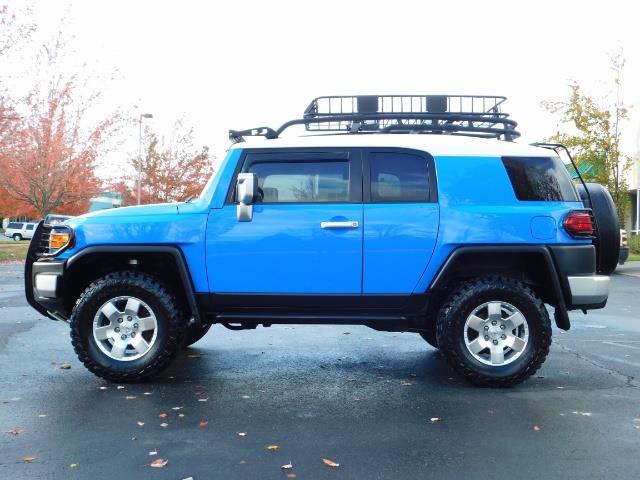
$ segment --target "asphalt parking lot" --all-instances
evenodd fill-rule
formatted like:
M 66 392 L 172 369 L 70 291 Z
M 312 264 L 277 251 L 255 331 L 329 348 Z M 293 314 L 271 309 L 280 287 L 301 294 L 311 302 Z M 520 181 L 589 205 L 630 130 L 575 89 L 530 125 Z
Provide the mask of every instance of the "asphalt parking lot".
M 551 353 L 538 375 L 516 388 L 503 390 L 481 389 L 466 383 L 449 369 L 440 354 L 414 334 L 376 332 L 365 327 L 323 326 L 279 326 L 235 333 L 216 325 L 204 339 L 183 353 L 160 379 L 144 384 L 118 386 L 92 376 L 75 358 L 65 324 L 43 319 L 25 304 L 20 265 L 0 265 L 0 479 L 228 479 L 361 479 L 562 478 L 566 479 L 637 478 L 640 457 L 640 262 L 625 264 L 613 278 L 613 291 L 606 309 L 586 315 L 572 314 L 573 329 L 566 333 L 555 330 Z M 158 459 L 168 460 L 163 468 L 154 468 L 149 464 Z M 340 465 L 331 467 L 321 459 L 328 459 Z

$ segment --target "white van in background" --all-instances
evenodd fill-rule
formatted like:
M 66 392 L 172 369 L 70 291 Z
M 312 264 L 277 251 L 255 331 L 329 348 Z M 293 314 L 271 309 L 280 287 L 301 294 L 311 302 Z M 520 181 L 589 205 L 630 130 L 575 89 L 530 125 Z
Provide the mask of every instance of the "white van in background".
M 25 239 L 32 239 L 34 231 L 37 225 L 36 223 L 26 222 L 9 222 L 5 230 L 4 235 L 7 237 L 13 238 L 13 240 L 18 241 Z

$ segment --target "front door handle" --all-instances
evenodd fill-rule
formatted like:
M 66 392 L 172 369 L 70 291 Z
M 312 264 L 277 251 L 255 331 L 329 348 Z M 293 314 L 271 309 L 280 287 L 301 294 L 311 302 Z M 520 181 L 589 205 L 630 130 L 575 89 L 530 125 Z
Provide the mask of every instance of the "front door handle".
M 359 227 L 359 221 L 326 221 L 320 223 L 321 229 L 325 229 L 351 228 L 354 229 Z

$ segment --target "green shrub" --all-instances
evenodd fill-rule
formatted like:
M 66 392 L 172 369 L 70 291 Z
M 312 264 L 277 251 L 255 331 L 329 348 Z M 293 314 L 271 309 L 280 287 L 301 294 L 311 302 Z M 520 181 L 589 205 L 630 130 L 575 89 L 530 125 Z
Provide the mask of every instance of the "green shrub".
M 640 235 L 636 234 L 632 235 L 630 234 L 628 238 L 628 244 L 630 248 L 631 253 L 638 254 L 640 254 Z

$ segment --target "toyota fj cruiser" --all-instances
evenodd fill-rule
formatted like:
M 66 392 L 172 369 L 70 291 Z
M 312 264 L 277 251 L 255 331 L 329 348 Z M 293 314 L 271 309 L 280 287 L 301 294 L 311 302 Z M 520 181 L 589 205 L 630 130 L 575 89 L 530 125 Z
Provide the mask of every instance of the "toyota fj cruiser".
M 619 227 L 611 197 L 602 186 L 574 181 L 560 158 L 562 145 L 518 145 L 516 122 L 501 110 L 504 96 L 398 96 L 321 97 L 312 101 L 302 118 L 287 122 L 278 129 L 263 127 L 229 133 L 233 146 L 197 200 L 180 203 L 128 207 L 92 213 L 68 220 L 64 225 L 39 224 L 27 256 L 25 280 L 28 302 L 43 315 L 70 323 L 72 342 L 78 357 L 93 374 L 118 382 L 146 379 L 162 371 L 181 348 L 198 341 L 215 322 L 235 330 L 282 324 L 358 324 L 385 331 L 417 332 L 432 346 L 440 349 L 456 371 L 478 385 L 509 387 L 536 373 L 549 352 L 552 330 L 546 305 L 552 307 L 557 328 L 569 330 L 568 311 L 604 308 L 609 293 L 609 276 L 618 261 Z M 306 128 L 306 135 L 282 138 L 284 130 L 297 126 Z

